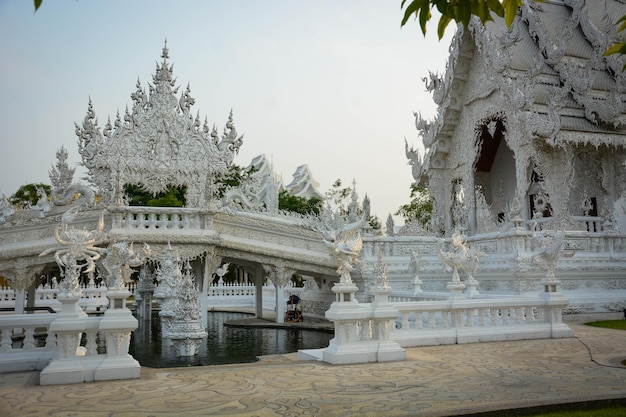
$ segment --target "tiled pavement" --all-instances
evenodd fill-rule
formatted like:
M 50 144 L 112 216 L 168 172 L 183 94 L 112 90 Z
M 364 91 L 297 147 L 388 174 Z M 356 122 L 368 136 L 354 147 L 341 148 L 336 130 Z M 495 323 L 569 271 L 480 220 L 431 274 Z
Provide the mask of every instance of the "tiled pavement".
M 340 366 L 334 366 L 323 363 L 297 361 L 297 354 L 268 356 L 253 364 L 167 369 L 142 369 L 141 379 L 58 386 L 38 386 L 38 372 L 30 372 L 0 375 L 0 416 L 116 416 L 354 416 L 449 416 L 475 412 L 602 399 L 626 398 L 626 367 L 620 366 L 620 360 L 626 359 L 626 332 L 583 326 L 584 321 L 622 318 L 620 313 L 565 318 L 575 332 L 575 338 L 551 340 L 521 341 L 414 348 L 407 349 L 407 360 L 402 362 Z

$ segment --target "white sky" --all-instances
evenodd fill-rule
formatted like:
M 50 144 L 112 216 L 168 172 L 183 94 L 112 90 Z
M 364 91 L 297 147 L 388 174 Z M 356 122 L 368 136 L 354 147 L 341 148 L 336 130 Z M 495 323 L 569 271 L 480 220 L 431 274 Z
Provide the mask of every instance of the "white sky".
M 184 88 L 189 82 L 195 103 L 191 110 L 222 130 L 232 107 L 237 131 L 245 134 L 243 147 L 234 162 L 246 167 L 255 156 L 264 153 L 273 160 L 275 170 L 288 185 L 298 165 L 308 164 L 323 193 L 339 178 L 348 186 L 355 178 L 360 199 L 369 194 L 373 212 L 384 223 L 388 215 L 410 200 L 411 170 L 404 153 L 404 137 L 416 146 L 419 142 L 412 112 L 419 111 L 427 118 L 433 118 L 436 108 L 421 79 L 429 70 L 443 72 L 454 27 L 450 26 L 445 40 L 437 41 L 435 21 L 431 22 L 425 39 L 415 21 L 401 29 L 401 0 L 262 0 L 135 1 L 121 0 L 46 0 L 35 14 L 32 0 L 0 0 L 0 192 L 10 196 L 23 184 L 35 182 L 49 183 L 48 171 L 56 161 L 55 152 L 63 145 L 70 151 L 69 163 L 80 163 L 73 122 L 82 123 L 90 96 L 101 127 L 132 103 L 130 96 L 139 78 L 145 88 L 150 81 L 166 38 L 178 85 Z

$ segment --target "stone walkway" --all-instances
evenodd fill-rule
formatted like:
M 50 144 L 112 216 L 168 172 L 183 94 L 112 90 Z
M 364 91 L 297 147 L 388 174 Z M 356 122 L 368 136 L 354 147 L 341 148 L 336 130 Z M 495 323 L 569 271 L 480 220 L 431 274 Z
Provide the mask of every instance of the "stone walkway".
M 603 399 L 626 398 L 626 368 L 619 364 L 626 356 L 626 332 L 583 326 L 584 321 L 621 318 L 621 313 L 570 317 L 565 319 L 575 332 L 575 338 L 552 340 L 520 341 L 415 348 L 407 349 L 407 362 L 338 366 L 317 362 L 297 362 L 297 354 L 266 356 L 254 364 L 165 369 L 142 368 L 141 379 L 43 387 L 38 385 L 38 371 L 0 375 L 0 416 L 74 416 L 89 417 L 112 416 L 249 416 L 447 416 L 486 411 Z

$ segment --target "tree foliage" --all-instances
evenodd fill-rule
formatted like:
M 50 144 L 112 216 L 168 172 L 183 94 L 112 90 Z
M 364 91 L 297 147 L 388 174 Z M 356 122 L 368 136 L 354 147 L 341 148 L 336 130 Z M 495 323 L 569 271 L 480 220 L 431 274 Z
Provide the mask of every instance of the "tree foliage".
M 125 193 L 128 199 L 128 205 L 131 206 L 167 207 L 184 207 L 186 202 L 185 197 L 186 187 L 182 186 L 177 187 L 173 186 L 168 187 L 167 191 L 159 193 L 155 195 L 146 191 L 140 185 L 126 184 L 124 188 Z
M 279 193 L 278 200 L 280 210 L 295 212 L 301 214 L 310 214 L 319 215 L 321 211 L 323 200 L 317 197 L 306 198 L 297 196 L 290 195 L 285 189 Z
M 21 186 L 9 199 L 12 204 L 18 208 L 27 208 L 36 205 L 40 197 L 38 194 L 38 189 L 40 188 L 44 190 L 47 196 L 49 196 L 52 189 L 50 185 L 45 184 L 41 183 L 36 184 L 32 183 Z
M 325 193 L 325 201 L 331 208 L 334 212 L 339 213 L 342 217 L 347 217 L 350 212 L 350 200 L 352 192 L 352 187 L 343 187 L 342 179 L 337 179 L 332 185 L 330 189 Z
M 423 227 L 428 228 L 430 224 L 433 208 L 433 199 L 428 189 L 412 184 L 411 185 L 410 203 L 401 206 L 395 214 L 403 217 L 405 223 L 409 223 L 414 220 L 417 220 Z
M 222 199 L 229 186 L 234 188 L 249 180 L 252 174 L 257 171 L 255 167 L 246 168 L 232 163 L 225 174 L 217 177 L 215 181 L 216 187 L 214 194 L 217 199 Z
M 617 43 L 613 45 L 606 51 L 605 55 L 618 54 L 622 55 L 626 54 L 626 41 L 621 43 Z M 623 15 L 617 22 L 618 25 L 620 25 L 617 30 L 619 32 L 626 31 L 626 15 Z M 626 71 L 626 62 L 621 70 Z
M 514 19 L 518 9 L 522 4 L 522 0 L 409 0 L 402 0 L 401 7 L 407 6 L 400 26 L 404 26 L 413 14 L 418 19 L 423 34 L 426 34 L 426 25 L 432 17 L 431 9 L 435 8 L 440 12 L 441 16 L 438 24 L 437 33 L 440 40 L 442 38 L 449 23 L 453 21 L 460 23 L 467 27 L 472 16 L 477 16 L 483 24 L 490 20 L 493 20 L 493 14 L 504 18 L 507 26 L 511 25 Z
M 437 35 L 441 40 L 449 23 L 453 21 L 462 24 L 467 27 L 472 16 L 477 16 L 483 24 L 493 19 L 494 15 L 504 18 L 507 27 L 511 26 L 519 9 L 524 0 L 402 0 L 401 7 L 405 11 L 400 26 L 405 25 L 412 16 L 416 18 L 424 35 L 426 34 L 426 25 L 432 17 L 431 9 L 436 8 L 441 15 L 437 28 Z M 605 55 L 618 54 L 626 54 L 626 42 L 621 42 L 613 45 L 606 51 Z M 626 30 L 626 14 L 616 22 L 619 32 Z M 544 0 L 534 0 L 540 2 Z
M 337 213 L 344 218 L 347 219 L 350 213 L 356 210 L 356 213 L 359 217 L 363 212 L 361 208 L 355 205 L 357 203 L 352 201 L 352 196 L 353 188 L 349 187 L 343 187 L 342 179 L 337 179 L 325 194 L 325 201 L 335 213 Z M 370 227 L 375 230 L 381 230 L 381 223 L 379 218 L 374 215 L 370 215 L 367 220 Z

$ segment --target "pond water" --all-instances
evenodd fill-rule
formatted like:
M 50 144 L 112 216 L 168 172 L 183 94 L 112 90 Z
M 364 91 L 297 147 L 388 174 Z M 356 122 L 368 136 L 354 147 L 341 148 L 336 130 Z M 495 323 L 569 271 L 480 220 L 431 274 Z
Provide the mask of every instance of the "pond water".
M 250 317 L 250 314 L 233 312 L 209 312 L 207 322 L 208 337 L 202 341 L 198 353 L 191 357 L 177 357 L 173 343 L 167 339 L 162 339 L 160 319 L 157 312 L 153 312 L 150 323 L 140 321 L 139 328 L 132 332 L 129 353 L 143 366 L 157 368 L 215 365 L 222 364 L 255 362 L 258 356 L 296 352 L 300 349 L 314 349 L 327 347 L 333 336 L 332 333 L 310 330 L 263 328 L 245 328 L 224 326 L 225 321 Z

